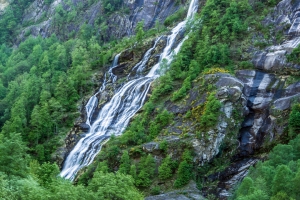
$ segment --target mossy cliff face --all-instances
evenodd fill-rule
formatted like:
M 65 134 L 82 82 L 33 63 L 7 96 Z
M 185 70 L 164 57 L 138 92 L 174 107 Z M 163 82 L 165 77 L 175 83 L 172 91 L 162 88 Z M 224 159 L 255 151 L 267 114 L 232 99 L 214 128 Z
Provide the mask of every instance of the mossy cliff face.
M 90 1 L 74 0 L 67 3 L 62 0 L 54 0 L 51 4 L 47 4 L 44 0 L 36 0 L 26 10 L 22 20 L 22 25 L 20 29 L 20 33 L 15 43 L 18 44 L 30 35 L 37 36 L 48 37 L 52 34 L 56 34 L 63 39 L 71 38 L 78 35 L 78 33 L 83 24 L 87 24 L 93 27 L 99 27 L 96 34 L 100 35 L 102 40 L 106 41 L 112 39 L 119 39 L 125 36 L 130 36 L 135 34 L 135 28 L 138 22 L 144 21 L 144 26 L 146 30 L 155 26 L 155 22 L 157 21 L 162 24 L 167 17 L 175 12 L 179 7 L 174 0 L 164 0 L 157 3 L 156 0 L 144 1 L 132 1 L 128 0 L 124 2 L 121 9 L 111 13 L 105 12 L 104 8 L 100 1 Z M 63 21 L 64 23 L 63 27 L 59 27 L 59 21 Z M 61 10 L 58 12 L 55 10 Z

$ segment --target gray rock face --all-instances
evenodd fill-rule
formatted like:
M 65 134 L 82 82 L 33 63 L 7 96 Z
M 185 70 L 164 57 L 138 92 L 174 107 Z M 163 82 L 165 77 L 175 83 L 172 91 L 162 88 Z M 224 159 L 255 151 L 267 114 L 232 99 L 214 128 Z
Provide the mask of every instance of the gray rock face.
M 151 143 L 147 143 L 143 145 L 143 149 L 145 152 L 152 153 L 156 150 L 159 150 L 159 144 L 155 142 L 149 142 Z
M 213 78 L 214 76 L 220 79 L 215 83 L 218 89 L 216 97 L 222 104 L 221 113 L 218 124 L 213 128 L 202 134 L 202 139 L 196 139 L 196 138 L 192 140 L 192 145 L 196 154 L 195 161 L 201 165 L 213 159 L 219 152 L 220 147 L 224 139 L 229 132 L 228 128 L 230 123 L 233 126 L 241 126 L 233 119 L 232 114 L 234 108 L 234 104 L 243 105 L 245 106 L 245 98 L 242 91 L 245 84 L 238 79 L 228 74 L 220 74 L 212 75 L 208 75 L 207 78 Z M 208 135 L 208 139 L 203 136 Z
M 217 192 L 220 199 L 227 199 L 227 197 L 231 195 L 231 188 L 248 174 L 248 168 L 256 163 L 257 159 L 249 159 L 250 156 L 266 142 L 272 141 L 278 136 L 282 134 L 284 129 L 287 125 L 286 123 L 282 123 L 282 121 L 287 121 L 288 116 L 286 111 L 290 109 L 293 102 L 300 102 L 300 92 L 299 90 L 300 82 L 295 83 L 285 88 L 282 87 L 285 85 L 284 81 L 272 74 L 266 72 L 251 70 L 241 70 L 236 72 L 236 78 L 231 78 L 224 76 L 215 84 L 222 87 L 218 91 L 217 95 L 221 100 L 229 95 L 224 88 L 223 83 L 225 85 L 235 80 L 236 85 L 243 85 L 242 87 L 237 87 L 243 91 L 240 98 L 245 100 L 242 102 L 233 103 L 235 108 L 239 103 L 243 106 L 245 119 L 241 125 L 238 139 L 239 143 L 239 150 L 236 156 L 234 156 L 235 162 L 224 171 L 210 176 L 209 179 L 213 181 L 219 180 L 218 190 Z M 224 103 L 224 112 L 226 116 L 230 116 L 230 103 Z M 229 96 L 233 97 L 238 96 L 233 93 Z M 230 87 L 237 89 L 236 87 Z M 229 78 L 230 82 L 227 81 Z
M 240 131 L 240 145 L 241 155 L 251 155 L 254 151 L 256 149 L 260 148 L 263 143 L 269 138 L 268 140 L 273 140 L 275 136 L 281 135 L 283 131 L 283 127 L 277 123 L 278 117 L 284 117 L 282 116 L 275 117 L 273 113 L 284 111 L 290 109 L 293 101 L 299 101 L 300 97 L 299 90 L 300 83 L 298 82 L 289 86 L 284 89 L 284 81 L 277 78 L 273 74 L 269 74 L 265 72 L 249 70 L 242 70 L 237 72 L 237 77 L 244 82 L 245 86 L 242 93 L 247 97 L 247 105 L 249 112 L 242 125 L 242 129 Z
M 278 4 L 274 10 L 273 14 L 265 19 L 265 25 L 271 25 L 275 26 L 275 31 L 284 31 L 286 35 L 287 40 L 286 40 L 281 44 L 273 46 L 268 47 L 264 50 L 255 52 L 253 57 L 252 62 L 256 68 L 267 71 L 278 72 L 282 72 L 283 68 L 298 68 L 298 66 L 286 62 L 286 55 L 290 53 L 295 48 L 300 44 L 300 14 L 299 16 L 300 3 L 290 0 L 283 0 Z
M 153 0 L 146 0 L 148 1 L 140 0 L 127 0 L 126 2 L 129 7 L 133 10 L 133 12 L 130 17 L 132 18 L 131 23 L 132 21 L 132 26 L 135 27 L 136 23 L 140 21 L 144 20 L 145 28 L 149 29 L 150 28 L 154 26 L 156 20 L 157 20 L 161 23 L 170 15 L 174 13 L 178 8 L 179 7 L 175 5 L 175 0 L 159 0 L 161 1 Z
M 226 169 L 224 171 L 213 174 L 208 177 L 211 181 L 219 180 L 220 181 L 218 185 L 218 195 L 219 193 L 218 199 L 226 199 L 231 196 L 235 185 L 239 182 L 248 174 L 249 170 L 249 168 L 255 164 L 258 160 L 257 159 L 249 158 L 234 163 L 233 163 Z
M 75 7 L 81 4 L 84 9 L 77 13 L 76 22 L 69 22 L 65 24 L 66 32 L 70 32 L 75 31 L 76 34 L 82 25 L 86 23 L 93 25 L 98 18 L 104 15 L 102 6 L 100 1 L 97 2 L 89 6 L 88 1 L 76 0 L 71 1 L 72 6 L 67 5 L 63 0 L 56 0 L 50 5 L 45 4 L 44 0 L 35 0 L 25 12 L 22 22 L 23 26 L 18 37 L 16 42 L 17 44 L 24 40 L 29 34 L 35 36 L 41 35 L 43 37 L 49 37 L 51 34 L 56 33 L 57 29 L 54 25 L 54 21 L 55 10 L 58 5 L 62 5 L 63 9 L 68 12 L 72 12 Z M 154 27 L 156 19 L 162 24 L 166 18 L 178 9 L 178 5 L 175 4 L 175 0 L 162 0 L 158 1 L 154 0 L 145 1 L 141 0 L 124 0 L 124 7 L 128 7 L 129 11 L 127 14 L 119 12 L 113 14 L 106 20 L 107 28 L 105 33 L 101 33 L 101 35 L 108 35 L 109 37 L 101 38 L 105 40 L 110 39 L 110 37 L 119 38 L 132 35 L 135 33 L 136 24 L 140 21 L 144 20 L 145 30 Z M 104 30 L 99 30 L 100 32 Z

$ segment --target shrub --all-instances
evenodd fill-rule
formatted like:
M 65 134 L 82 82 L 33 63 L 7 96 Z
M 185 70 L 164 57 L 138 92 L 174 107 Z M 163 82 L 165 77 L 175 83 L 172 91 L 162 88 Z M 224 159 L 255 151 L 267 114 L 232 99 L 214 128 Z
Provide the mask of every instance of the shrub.
M 216 125 L 218 121 L 219 113 L 220 115 L 221 102 L 215 97 L 215 93 L 211 93 L 208 98 L 206 103 L 204 109 L 202 116 L 200 116 L 200 124 L 202 128 L 203 129 L 207 129 Z
M 180 8 L 178 11 L 171 15 L 167 17 L 165 21 L 164 20 L 164 24 L 165 26 L 169 26 L 171 25 L 175 22 L 179 20 L 184 18 L 186 13 L 184 9 L 185 8 Z

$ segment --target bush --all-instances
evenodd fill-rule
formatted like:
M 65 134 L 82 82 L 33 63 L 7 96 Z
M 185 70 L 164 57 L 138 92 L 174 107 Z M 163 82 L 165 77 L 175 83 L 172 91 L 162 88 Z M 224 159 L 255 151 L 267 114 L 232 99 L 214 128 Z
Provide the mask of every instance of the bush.
M 164 141 L 160 142 L 159 147 L 159 149 L 163 151 L 164 152 L 166 152 L 168 148 L 168 142 L 166 140 L 162 140 Z
M 174 101 L 181 99 L 186 96 L 187 92 L 191 89 L 192 85 L 191 82 L 191 78 L 190 76 L 188 77 L 184 80 L 182 87 L 177 91 L 175 92 L 174 93 L 171 100 Z
M 175 187 L 178 188 L 183 186 L 187 184 L 190 180 L 192 176 L 191 167 L 192 167 L 191 164 L 190 164 L 185 160 L 180 163 L 179 168 L 177 174 L 177 178 L 174 184 Z
M 167 17 L 165 21 L 164 20 L 164 24 L 165 26 L 169 26 L 171 25 L 175 22 L 181 20 L 179 19 L 183 19 L 185 17 L 186 13 L 183 7 L 178 10 L 178 11 L 171 15 Z
M 165 110 L 163 111 L 157 115 L 155 119 L 150 124 L 149 131 L 149 135 L 151 139 L 154 139 L 159 134 L 163 127 L 167 126 L 170 122 L 173 117 L 172 113 L 171 115 L 167 110 Z
M 203 113 L 200 117 L 200 124 L 202 129 L 207 129 L 212 127 L 216 125 L 218 121 L 219 113 L 220 115 L 221 102 L 215 97 L 215 93 L 211 93 L 207 99 Z

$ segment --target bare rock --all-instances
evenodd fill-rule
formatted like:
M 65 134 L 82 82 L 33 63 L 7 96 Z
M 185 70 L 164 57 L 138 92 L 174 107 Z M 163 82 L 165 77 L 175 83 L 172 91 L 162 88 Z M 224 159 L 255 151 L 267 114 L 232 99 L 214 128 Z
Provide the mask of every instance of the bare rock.
M 156 150 L 159 150 L 159 144 L 155 142 L 148 142 L 150 143 L 143 144 L 143 150 L 148 153 L 152 153 Z
M 192 181 L 191 183 L 182 189 L 172 191 L 167 193 L 154 196 L 150 196 L 145 198 L 145 200 L 167 200 L 165 199 L 172 200 L 205 200 L 205 198 L 201 195 L 199 190 L 198 190 L 196 185 L 195 182 Z

